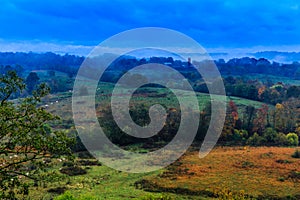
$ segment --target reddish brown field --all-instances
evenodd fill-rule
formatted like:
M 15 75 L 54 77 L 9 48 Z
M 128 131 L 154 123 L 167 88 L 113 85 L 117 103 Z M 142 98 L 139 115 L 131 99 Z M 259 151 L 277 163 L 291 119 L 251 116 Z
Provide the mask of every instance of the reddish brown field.
M 170 191 L 183 191 L 196 194 L 204 194 L 207 192 L 212 194 L 227 193 L 230 191 L 234 194 L 245 194 L 254 197 L 259 197 L 263 199 L 267 197 L 272 197 L 281 198 L 300 195 L 300 178 L 291 178 L 290 175 L 293 171 L 300 171 L 300 159 L 292 158 L 291 156 L 296 148 L 266 147 L 217 147 L 206 158 L 199 159 L 197 150 L 189 152 L 178 161 L 171 166 L 163 173 L 159 176 L 148 179 L 147 183 L 161 190 Z

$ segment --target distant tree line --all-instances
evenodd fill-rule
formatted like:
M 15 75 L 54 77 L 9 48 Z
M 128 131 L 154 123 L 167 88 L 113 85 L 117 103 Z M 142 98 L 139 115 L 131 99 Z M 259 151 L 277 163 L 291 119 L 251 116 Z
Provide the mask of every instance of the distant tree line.
M 23 79 L 26 84 L 26 88 L 21 92 L 19 91 L 14 93 L 10 96 L 10 100 L 19 97 L 25 97 L 32 93 L 36 88 L 39 84 L 43 82 L 47 84 L 51 90 L 51 93 L 64 92 L 72 89 L 74 80 L 73 77 L 67 76 L 56 76 L 56 74 L 54 70 L 47 70 L 47 73 L 43 73 L 43 79 L 41 80 L 38 73 L 37 74 L 36 70 L 32 71 L 27 71 L 25 74 L 25 69 L 20 65 L 13 65 L 15 66 L 5 65 L 7 66 L 0 65 L 0 75 L 4 75 L 10 72 L 15 71 L 18 76 L 19 77 Z
M 256 58 L 243 57 L 245 58 L 235 58 L 231 59 L 226 62 L 225 63 L 224 59 L 220 59 L 216 61 L 215 62 L 219 69 L 222 75 L 240 75 L 242 76 L 246 74 L 258 74 L 271 75 L 287 77 L 294 79 L 300 79 L 300 63 L 298 62 L 294 62 L 290 64 L 284 64 L 276 62 L 272 62 L 272 63 L 268 60 L 264 58 L 254 59 Z
M 50 52 L 44 53 L 35 53 L 31 52 L 27 53 L 19 52 L 15 53 L 11 52 L 0 52 L 0 65 L 4 66 L 8 65 L 12 66 L 19 65 L 28 70 L 36 70 L 40 69 L 47 70 L 55 70 L 75 74 L 86 57 L 64 54 L 66 55 L 61 55 Z M 270 75 L 283 76 L 295 79 L 300 79 L 300 62 L 294 62 L 290 64 L 284 64 L 276 62 L 271 62 L 263 57 L 258 59 L 247 57 L 242 58 L 234 58 L 227 61 L 227 62 L 223 59 L 216 60 L 215 63 L 219 69 L 222 75 L 242 75 L 254 73 L 261 74 Z M 188 71 L 193 72 L 188 70 L 192 65 L 192 63 L 187 61 L 175 60 L 171 57 L 152 57 L 139 59 L 134 57 L 121 56 L 111 64 L 110 68 L 106 71 L 125 71 L 139 65 L 150 63 L 155 63 L 164 64 L 183 71 L 184 72 Z M 190 74 L 191 78 L 196 75 Z
M 220 59 L 215 62 L 222 75 L 225 86 L 226 92 L 228 96 L 236 96 L 272 104 L 280 103 L 292 97 L 297 98 L 300 96 L 300 86 L 285 85 L 283 82 L 273 82 L 267 79 L 263 80 L 255 78 L 255 74 L 280 76 L 287 77 L 291 79 L 300 79 L 300 65 L 297 61 L 291 64 L 282 64 L 275 62 L 271 62 L 263 58 L 258 59 L 246 57 L 242 58 L 234 58 L 227 61 Z M 7 71 L 14 70 L 22 77 L 25 71 L 40 70 L 48 70 L 49 80 L 47 82 L 50 87 L 52 92 L 61 92 L 69 90 L 74 76 L 85 58 L 83 57 L 71 55 L 60 55 L 49 52 L 40 54 L 31 52 L 29 53 L 0 53 L 0 73 L 4 75 Z M 171 57 L 154 57 L 137 59 L 136 57 L 121 56 L 112 63 L 108 67 L 101 78 L 101 81 L 115 83 L 129 70 L 142 64 L 155 63 L 167 65 L 176 69 L 188 80 L 193 87 L 195 91 L 207 93 L 209 92 L 206 84 L 197 70 L 193 67 L 193 63 L 187 61 L 175 60 Z M 29 92 L 34 89 L 33 85 L 39 81 L 30 74 L 29 80 L 25 77 Z M 69 78 L 55 78 L 55 71 L 66 72 Z M 97 69 L 97 66 L 92 66 L 86 70 L 90 73 Z M 253 74 L 250 79 L 248 75 Z M 182 86 L 174 85 L 179 88 Z M 142 76 L 140 79 L 144 79 Z
M 26 70 L 54 70 L 64 72 L 73 76 L 76 74 L 79 67 L 85 58 L 81 56 L 69 55 L 67 54 L 63 55 L 59 55 L 51 52 L 43 53 L 36 53 L 28 52 L 30 53 L 19 52 L 15 53 L 9 52 L 2 52 L 0 55 L 0 66 L 15 66 L 20 65 Z
M 266 81 L 257 80 L 252 80 L 248 78 L 245 78 L 229 76 L 223 79 L 227 95 L 230 96 L 235 96 L 253 100 L 258 101 L 264 102 L 270 104 L 276 105 L 277 103 L 281 103 L 290 99 L 291 98 L 300 98 L 300 86 L 294 85 L 286 84 L 282 82 L 274 82 L 266 80 Z

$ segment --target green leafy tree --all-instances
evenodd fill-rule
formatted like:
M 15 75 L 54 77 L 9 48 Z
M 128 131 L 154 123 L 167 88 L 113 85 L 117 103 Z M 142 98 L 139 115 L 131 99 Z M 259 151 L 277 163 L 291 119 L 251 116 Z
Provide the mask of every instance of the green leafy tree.
M 29 94 L 30 93 L 32 92 L 38 83 L 39 79 L 40 79 L 37 74 L 38 73 L 33 72 L 30 72 L 26 79 L 26 83 Z
M 71 158 L 71 152 L 70 147 L 73 143 L 73 139 L 68 137 L 64 131 L 54 131 L 46 124 L 50 121 L 56 120 L 59 118 L 47 112 L 44 108 L 38 106 L 42 97 L 48 94 L 49 89 L 45 84 L 41 84 L 31 97 L 20 99 L 18 103 L 8 100 L 10 96 L 14 93 L 25 89 L 25 85 L 22 79 L 18 77 L 15 71 L 9 71 L 7 74 L 0 76 L 0 199 L 9 199 L 26 198 L 23 196 L 28 194 L 31 184 L 38 184 L 51 165 L 56 163 L 58 158 L 62 156 L 66 156 L 66 158 Z

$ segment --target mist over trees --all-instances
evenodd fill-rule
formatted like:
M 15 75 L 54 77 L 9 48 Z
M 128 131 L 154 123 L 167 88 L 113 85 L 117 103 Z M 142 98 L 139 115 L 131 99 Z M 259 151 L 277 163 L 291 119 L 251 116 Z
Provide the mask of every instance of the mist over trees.
M 2 74 L 9 70 L 10 66 L 15 66 L 15 68 L 19 68 L 19 76 L 21 75 L 23 70 L 54 70 L 64 72 L 69 74 L 73 77 L 86 57 L 64 54 L 66 55 L 61 55 L 50 52 L 44 53 L 33 53 L 31 52 L 27 53 L 19 52 L 15 53 L 9 52 L 2 52 L 0 55 L 0 71 Z M 294 62 L 290 64 L 285 64 L 276 62 L 272 62 L 264 58 L 255 59 L 257 58 L 243 57 L 245 58 L 233 58 L 227 61 L 227 62 L 223 59 L 216 60 L 215 63 L 219 69 L 222 75 L 242 75 L 254 73 L 260 74 L 282 76 L 294 79 L 300 79 L 300 62 Z M 161 57 L 139 58 L 123 56 L 114 61 L 108 69 L 112 69 L 116 71 L 123 70 L 128 70 L 136 66 L 149 63 L 155 63 L 164 64 L 183 71 L 184 72 L 192 66 L 188 61 L 175 60 L 171 57 Z

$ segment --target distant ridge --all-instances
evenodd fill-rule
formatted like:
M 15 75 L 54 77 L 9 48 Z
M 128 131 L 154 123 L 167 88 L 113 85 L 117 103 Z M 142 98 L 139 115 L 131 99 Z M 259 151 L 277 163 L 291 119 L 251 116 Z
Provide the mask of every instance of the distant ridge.
M 261 51 L 263 52 L 258 52 L 251 54 L 256 58 L 266 58 L 266 59 L 278 62 L 283 63 L 299 62 L 300 60 L 300 52 L 289 52 L 271 51 Z

